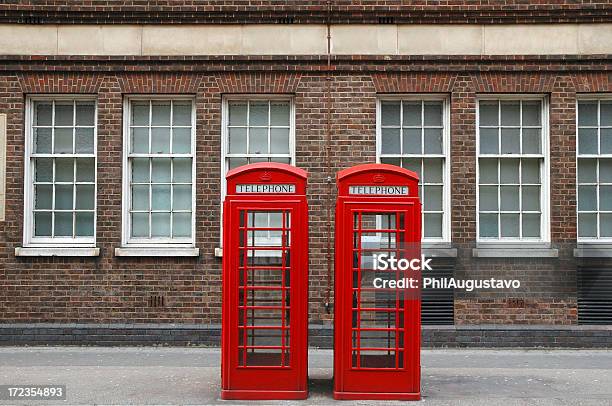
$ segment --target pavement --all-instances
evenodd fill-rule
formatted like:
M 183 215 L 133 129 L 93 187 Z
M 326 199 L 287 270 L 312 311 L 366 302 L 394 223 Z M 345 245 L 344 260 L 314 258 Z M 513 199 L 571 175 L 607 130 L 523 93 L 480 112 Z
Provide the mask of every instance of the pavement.
M 67 399 L 63 401 L 0 401 L 0 404 L 62 405 L 99 404 L 181 404 L 226 405 L 241 404 L 256 405 L 266 404 L 332 405 L 411 404 L 406 402 L 334 401 L 332 397 L 332 352 L 328 350 L 310 350 L 309 357 L 310 397 L 304 401 L 262 401 L 242 402 L 220 400 L 220 350 L 215 348 L 121 347 L 0 347 L 0 385 L 33 384 L 66 384 Z M 455 406 L 536 405 L 612 405 L 612 351 L 576 350 L 437 350 L 422 350 L 422 404 Z

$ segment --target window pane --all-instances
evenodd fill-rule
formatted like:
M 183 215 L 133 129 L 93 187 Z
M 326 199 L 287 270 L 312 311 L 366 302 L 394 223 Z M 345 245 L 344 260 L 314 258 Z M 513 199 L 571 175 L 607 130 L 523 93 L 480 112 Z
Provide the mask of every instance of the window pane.
M 422 154 L 422 129 L 415 129 L 411 128 L 409 129 L 403 128 L 403 154 Z M 398 143 L 396 148 L 394 144 L 390 147 L 394 148 L 388 152 L 390 153 L 400 153 L 399 145 Z M 399 136 L 396 141 L 399 143 Z M 388 130 L 394 132 L 397 130 Z M 383 140 L 384 138 L 384 132 L 383 134 Z
M 73 185 L 60 184 L 55 186 L 55 209 L 66 210 L 73 210 Z
M 133 153 L 149 153 L 149 128 L 132 128 L 131 131 L 132 136 L 131 139 L 132 146 L 131 149 Z
M 35 114 L 34 112 L 33 125 L 36 126 L 52 126 L 52 104 L 49 102 L 35 102 L 34 105 Z
M 485 154 L 499 154 L 499 138 L 498 129 L 490 129 L 480 128 L 480 153 Z
M 52 153 L 52 132 L 51 128 L 37 128 L 34 130 L 35 142 L 35 153 Z
M 494 184 L 498 183 L 498 176 L 497 159 L 479 159 L 479 182 L 482 184 Z
M 425 153 L 438 154 L 442 154 L 442 129 L 425 129 L 424 135 L 425 137 Z
M 173 225 L 173 237 L 191 237 L 191 213 L 172 213 Z
M 425 210 L 430 211 L 443 211 L 442 200 L 442 186 L 424 186 L 424 199 L 423 197 L 424 202 Z
M 522 126 L 541 126 L 541 102 L 537 101 L 530 101 L 526 102 L 523 102 L 522 110 L 523 114 L 523 119 Z
M 597 159 L 579 159 L 577 168 L 578 174 L 578 183 L 597 183 Z
M 603 154 L 612 154 L 612 129 L 608 128 L 602 128 L 600 131 L 600 153 Z
M 247 153 L 247 128 L 229 128 L 229 153 L 235 154 L 238 153 Z
M 73 212 L 55 212 L 54 217 L 55 217 L 54 232 L 55 236 L 69 237 L 73 236 Z
M 426 102 L 424 105 L 424 126 L 442 126 L 442 103 L 438 102 Z
M 400 102 L 383 102 L 381 110 L 382 126 L 400 126 Z M 408 125 L 405 122 L 404 125 Z
M 249 120 L 250 118 L 249 126 L 268 126 L 268 102 L 252 102 L 250 105 L 250 115 Z
M 76 197 L 75 201 L 76 205 L 76 209 L 93 210 L 95 205 L 95 194 L 94 185 L 76 185 Z
M 380 160 L 380 162 L 384 164 L 388 164 L 392 165 L 401 166 L 401 158 L 395 158 L 385 157 L 381 157 Z
M 498 192 L 497 187 L 493 186 L 480 186 L 479 206 L 481 211 L 494 211 L 498 210 Z
M 479 105 L 479 122 L 481 126 L 497 126 L 499 118 L 498 117 L 498 102 L 491 102 L 481 101 Z
M 285 103 L 271 102 L 271 109 L 270 113 L 271 119 L 271 126 L 290 126 L 290 107 L 288 103 L 284 102 Z
M 56 102 L 55 107 L 55 126 L 72 126 L 74 121 L 73 112 L 74 114 L 73 107 L 73 102 L 66 103 L 62 102 Z
M 519 211 L 519 186 L 500 186 L 500 207 L 502 211 Z
M 151 125 L 156 126 L 170 126 L 170 102 L 152 102 L 152 114 L 151 121 L 152 119 Z
M 579 213 L 578 216 L 578 236 L 582 238 L 597 238 L 597 214 L 593 213 Z
M 38 237 L 52 237 L 52 216 L 51 212 L 36 212 L 34 215 L 34 235 Z
M 229 158 L 228 161 L 228 169 L 230 170 L 247 164 L 247 158 Z
M 389 154 L 397 154 L 401 153 L 400 146 L 400 129 L 386 128 L 382 128 L 382 143 L 381 147 L 382 153 Z M 406 144 L 404 148 L 406 152 Z
M 480 237 L 487 238 L 494 238 L 498 237 L 499 232 L 498 231 L 498 215 L 493 213 L 494 214 L 488 213 L 484 213 L 479 215 L 479 229 Z
M 94 151 L 94 128 L 77 128 L 76 131 L 76 144 L 75 142 L 76 153 L 87 153 L 92 154 Z
M 612 211 L 612 185 L 601 185 L 599 195 L 599 210 Z
M 177 185 L 173 187 L 173 210 L 190 210 L 192 205 L 192 187 L 189 185 Z
M 132 161 L 132 182 L 141 183 L 145 183 L 149 182 L 149 172 L 150 174 L 149 159 L 147 158 L 133 158 Z
M 599 162 L 599 178 L 600 182 L 605 183 L 612 183 L 612 159 L 606 158 L 604 159 L 600 159 Z
M 149 102 L 135 102 L 131 104 L 132 120 L 132 125 L 139 126 L 148 126 L 149 122 Z
M 536 214 L 526 213 L 528 214 L 523 214 L 522 219 L 522 236 L 526 238 L 540 238 L 540 226 L 541 222 L 540 218 L 540 214 Z
M 411 126 L 415 126 L 420 127 L 421 125 L 421 114 L 422 116 L 421 107 L 421 102 L 403 102 L 403 127 Z M 399 112 L 398 115 L 399 118 Z
M 578 105 L 578 126 L 598 126 L 597 117 L 597 102 L 580 102 Z
M 170 189 L 170 185 L 152 185 L 151 206 L 152 210 L 170 210 L 171 208 Z
M 73 182 L 74 176 L 74 160 L 71 158 L 57 158 L 55 161 L 55 182 Z
M 289 128 L 272 128 L 271 131 L 270 149 L 270 153 L 274 153 L 289 154 Z
M 172 145 L 173 151 L 171 152 L 178 154 L 189 154 L 191 151 L 191 128 L 174 128 L 173 131 L 173 147 Z
M 583 211 L 593 211 L 597 210 L 597 195 L 596 186 L 578 186 L 578 210 Z
M 95 182 L 95 158 L 76 158 L 76 182 Z
M 171 182 L 171 158 L 152 158 L 152 182 L 156 183 Z
M 601 101 L 600 104 L 600 125 L 603 126 L 612 126 L 612 102 L 610 101 Z
M 249 134 L 249 153 L 254 154 L 268 154 L 268 128 L 251 128 Z
M 247 103 L 229 103 L 229 126 L 247 126 Z
M 53 185 L 35 185 L 35 209 L 52 209 L 53 193 Z
M 424 216 L 424 230 L 423 230 L 425 238 L 442 238 L 442 214 L 432 213 L 425 213 Z
M 519 214 L 501 214 L 501 220 L 500 218 L 501 226 L 501 237 L 514 238 L 519 238 Z
M 191 103 L 179 102 L 173 102 L 173 126 L 190 126 L 191 124 L 192 107 Z
M 424 172 L 422 182 L 429 183 L 443 183 L 443 159 L 424 159 Z
M 597 129 L 588 128 L 578 128 L 578 149 L 580 154 L 598 154 L 597 143 L 598 145 L 597 136 Z
M 149 185 L 132 185 L 132 210 L 149 210 Z
M 414 172 L 418 175 L 420 180 L 422 178 L 421 167 L 421 159 L 415 158 L 406 158 L 402 159 L 402 167 L 406 169 L 410 170 Z
M 540 186 L 524 186 L 522 190 L 522 207 L 524 211 L 540 211 Z
M 163 127 L 161 128 L 151 128 L 151 153 L 170 153 L 170 129 Z
M 174 182 L 191 182 L 192 162 L 191 158 L 174 158 L 173 161 L 173 172 Z
M 601 213 L 600 216 L 600 237 L 602 237 L 607 238 L 612 237 L 612 213 Z
M 142 237 L 149 238 L 149 219 L 147 213 L 132 213 L 132 237 Z
M 501 122 L 502 126 L 520 126 L 520 102 L 501 102 Z
M 523 147 L 522 153 L 527 154 L 541 154 L 541 130 L 537 129 L 525 128 L 523 130 L 522 149 Z
M 152 237 L 170 237 L 170 213 L 152 213 L 151 224 L 151 233 Z
M 35 161 L 35 182 L 53 182 L 53 158 L 37 158 Z
M 84 237 L 93 236 L 94 234 L 94 213 L 92 212 L 90 213 L 80 212 L 76 214 L 76 236 Z
M 522 173 L 522 184 L 538 184 L 541 182 L 540 177 L 540 159 L 523 159 L 521 163 Z
M 94 126 L 95 120 L 95 110 L 94 103 L 89 102 L 85 103 L 81 102 L 77 103 L 76 110 L 76 125 L 81 126 Z
M 54 143 L 54 153 L 73 153 L 73 128 L 55 128 L 54 135 L 55 136 Z
M 520 130 L 512 128 L 502 128 L 501 133 L 501 154 L 516 154 L 520 153 Z
M 519 159 L 500 159 L 500 175 L 501 183 L 506 184 L 519 184 Z

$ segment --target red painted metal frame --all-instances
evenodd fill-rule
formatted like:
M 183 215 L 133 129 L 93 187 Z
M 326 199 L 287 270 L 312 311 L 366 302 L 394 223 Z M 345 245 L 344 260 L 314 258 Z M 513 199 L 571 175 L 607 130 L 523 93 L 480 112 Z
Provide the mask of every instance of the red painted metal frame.
M 308 211 L 305 195 L 307 176 L 305 171 L 285 164 L 273 163 L 257 163 L 236 168 L 227 174 L 228 193 L 224 202 L 222 340 L 222 398 L 248 400 L 307 399 L 308 293 Z M 295 194 L 236 194 L 237 184 L 295 184 Z M 254 224 L 250 224 L 247 215 L 258 212 L 269 213 L 281 213 L 282 223 L 280 227 L 258 227 Z M 253 245 L 249 236 L 259 232 L 275 232 L 281 234 L 280 245 Z M 280 305 L 258 304 L 249 303 L 249 293 L 253 299 L 258 291 L 280 293 Z M 280 345 L 254 345 L 253 340 L 257 331 L 266 334 L 280 333 Z M 278 265 L 257 264 L 255 252 L 273 251 L 281 253 Z M 273 277 L 280 272 L 280 285 L 267 285 L 249 281 L 254 280 L 256 271 L 266 272 Z M 265 313 L 263 324 L 256 324 L 255 312 Z M 260 358 L 257 365 L 251 365 L 249 359 L 256 360 L 255 355 L 262 355 L 268 358 Z M 274 313 L 280 313 L 280 317 L 274 319 Z M 253 337 L 249 343 L 249 333 Z M 255 354 L 261 350 L 265 354 Z
M 395 166 L 382 164 L 367 164 L 353 167 L 339 172 L 337 176 L 338 194 L 336 210 L 335 294 L 334 377 L 334 399 L 420 400 L 420 294 L 408 294 L 406 290 L 388 289 L 386 293 L 395 295 L 395 304 L 388 308 L 381 308 L 375 304 L 370 307 L 362 307 L 363 294 L 361 261 L 363 246 L 362 233 L 383 233 L 394 236 L 396 243 L 405 243 L 410 256 L 420 256 L 421 226 L 421 206 L 418 194 L 418 176 L 413 172 Z M 404 196 L 390 195 L 350 195 L 349 190 L 350 185 L 399 186 L 408 186 L 409 194 Z M 361 312 L 372 308 L 394 319 L 394 326 L 361 328 Z M 392 364 L 383 366 L 361 366 L 362 354 L 375 351 L 394 355 Z M 360 340 L 365 331 L 383 333 L 395 336 L 384 347 L 369 347 Z M 371 214 L 395 216 L 395 225 L 363 227 L 362 218 L 363 214 Z M 404 217 L 403 226 L 399 222 L 400 215 Z M 357 273 L 357 287 L 354 281 L 354 273 Z M 358 258 L 356 269 L 354 262 L 355 254 Z M 394 277 L 401 278 L 408 275 L 398 274 Z

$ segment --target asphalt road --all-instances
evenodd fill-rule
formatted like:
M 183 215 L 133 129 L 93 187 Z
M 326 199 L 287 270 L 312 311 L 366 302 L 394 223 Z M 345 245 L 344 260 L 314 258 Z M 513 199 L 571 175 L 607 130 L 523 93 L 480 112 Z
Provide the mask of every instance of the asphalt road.
M 219 366 L 220 354 L 219 349 L 148 347 L 126 348 L 70 347 L 1 347 L 0 352 L 0 385 L 33 384 L 65 384 L 67 388 L 67 401 L 32 401 L 28 402 L 0 401 L 0 404 L 31 404 L 35 405 L 58 404 L 240 404 L 219 400 L 220 378 Z M 429 405 L 468 405 L 472 406 L 519 405 L 612 405 L 612 351 L 533 350 L 423 350 L 422 355 L 422 379 L 423 403 Z M 242 404 L 302 404 L 306 405 L 349 404 L 408 404 L 404 402 L 337 402 L 332 399 L 332 352 L 327 350 L 311 350 L 309 357 L 310 397 L 306 402 L 242 402 Z

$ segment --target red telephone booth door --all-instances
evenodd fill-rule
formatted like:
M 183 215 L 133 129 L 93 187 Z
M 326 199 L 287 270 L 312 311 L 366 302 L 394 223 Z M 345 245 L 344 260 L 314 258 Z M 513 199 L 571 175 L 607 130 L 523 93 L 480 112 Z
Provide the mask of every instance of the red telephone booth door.
M 234 174 L 236 181 L 228 182 L 228 187 L 240 190 L 254 190 L 262 193 L 250 192 L 229 196 L 225 201 L 223 299 L 223 335 L 222 398 L 227 399 L 301 399 L 307 396 L 307 253 L 307 212 L 305 196 L 289 193 L 279 195 L 275 193 L 264 194 L 266 190 L 275 191 L 275 185 L 289 185 L 287 177 L 282 177 L 285 164 L 279 174 L 277 164 L 254 164 L 262 168 L 243 168 L 242 177 Z M 292 187 L 291 191 L 298 192 L 304 188 Z M 265 175 L 261 181 L 259 174 L 262 170 Z
M 335 358 L 334 395 L 336 399 L 396 399 L 415 400 L 420 398 L 420 301 L 418 288 L 410 289 L 404 286 L 385 286 L 383 281 L 398 281 L 411 278 L 420 280 L 420 274 L 410 270 L 392 269 L 374 269 L 374 255 L 394 256 L 398 258 L 420 258 L 420 204 L 416 192 L 416 183 L 410 178 L 405 180 L 411 190 L 414 186 L 414 196 L 342 194 L 352 189 L 340 187 L 336 218 L 336 240 L 335 339 L 334 354 Z M 366 174 L 360 176 L 356 175 L 353 181 L 362 185 L 372 180 L 372 175 L 368 175 L 368 170 L 380 175 L 382 167 L 376 165 L 367 165 Z M 402 179 L 386 173 L 387 180 L 399 186 Z M 370 191 L 368 186 L 358 190 Z

